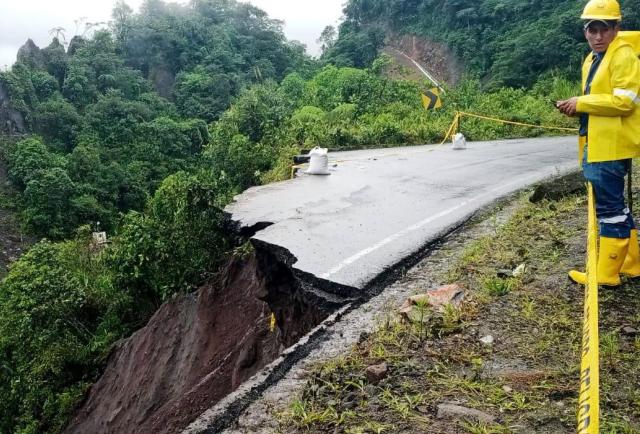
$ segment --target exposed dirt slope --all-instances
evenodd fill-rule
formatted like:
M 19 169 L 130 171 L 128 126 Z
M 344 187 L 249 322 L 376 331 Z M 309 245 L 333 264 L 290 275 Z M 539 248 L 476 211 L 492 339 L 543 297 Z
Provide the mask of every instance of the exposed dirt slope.
M 277 357 L 283 348 L 296 341 L 313 326 L 323 320 L 326 314 L 318 304 L 305 299 L 287 265 L 266 251 L 245 253 L 245 257 L 232 260 L 217 280 L 200 288 L 196 293 L 179 297 L 163 305 L 145 327 L 117 345 L 100 380 L 93 386 L 86 400 L 77 411 L 66 433 L 162 433 L 177 432 L 256 372 Z M 271 315 L 273 311 L 277 321 L 275 329 L 271 331 Z
M 383 50 L 384 53 L 392 57 L 396 63 L 404 67 L 410 72 L 406 78 L 421 81 L 425 79 L 424 75 L 407 56 L 419 63 L 425 69 L 441 84 L 455 85 L 460 80 L 462 68 L 460 62 L 446 45 L 413 35 L 396 35 L 389 38 L 387 45 Z

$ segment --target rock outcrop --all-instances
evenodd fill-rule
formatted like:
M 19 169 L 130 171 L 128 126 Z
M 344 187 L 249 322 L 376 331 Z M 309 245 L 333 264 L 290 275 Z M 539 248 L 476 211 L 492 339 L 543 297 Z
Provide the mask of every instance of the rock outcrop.
M 38 46 L 29 38 L 19 49 L 17 53 L 17 61 L 32 68 L 43 69 L 45 65 L 44 55 Z
M 17 110 L 11 107 L 10 102 L 9 91 L 0 79 L 0 135 L 17 135 L 24 134 L 26 131 L 25 121 L 23 115 Z

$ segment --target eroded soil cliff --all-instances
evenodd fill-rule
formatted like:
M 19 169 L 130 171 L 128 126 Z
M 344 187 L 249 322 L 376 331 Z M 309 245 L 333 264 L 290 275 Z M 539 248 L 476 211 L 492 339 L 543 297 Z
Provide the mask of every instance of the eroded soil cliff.
M 92 388 L 66 430 L 67 433 L 162 433 L 177 432 L 267 364 L 274 360 L 285 347 L 289 346 L 326 317 L 332 307 L 323 305 L 306 293 L 292 273 L 289 263 L 262 246 L 230 261 L 215 280 L 203 286 L 195 293 L 179 297 L 163 305 L 145 327 L 117 345 L 111 356 L 104 374 Z

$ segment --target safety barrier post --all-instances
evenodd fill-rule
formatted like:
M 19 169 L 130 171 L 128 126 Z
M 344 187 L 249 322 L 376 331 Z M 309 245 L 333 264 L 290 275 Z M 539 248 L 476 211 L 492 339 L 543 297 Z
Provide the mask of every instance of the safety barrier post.
M 587 283 L 585 287 L 581 369 L 580 376 L 580 391 L 577 417 L 578 421 L 577 434 L 599 434 L 600 415 L 599 400 L 599 331 L 598 327 L 599 315 L 597 271 L 597 256 L 598 248 L 597 244 L 598 230 L 596 223 L 595 204 L 592 184 L 588 183 L 588 222 L 587 251 Z

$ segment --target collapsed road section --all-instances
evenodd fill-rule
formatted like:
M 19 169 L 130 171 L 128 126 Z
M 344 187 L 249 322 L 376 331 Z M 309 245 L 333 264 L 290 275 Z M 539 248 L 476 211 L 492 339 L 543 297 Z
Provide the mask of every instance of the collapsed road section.
M 577 169 L 574 137 L 501 141 L 470 144 L 467 151 L 459 152 L 430 146 L 336 153 L 332 156 L 331 176 L 303 176 L 294 180 L 250 189 L 238 197 L 226 210 L 240 233 L 253 233 L 252 242 L 271 249 L 284 249 L 298 260 L 289 265 L 298 282 L 304 282 L 306 294 L 321 293 L 321 298 L 333 295 L 339 300 L 356 302 L 344 305 L 235 392 L 207 411 L 184 431 L 190 433 L 219 432 L 230 424 L 237 415 L 270 385 L 282 378 L 291 365 L 305 356 L 324 338 L 323 332 L 350 310 L 384 287 L 389 272 L 424 254 L 429 246 L 461 224 L 478 210 L 529 185 Z
M 466 151 L 453 151 L 449 148 L 429 146 L 334 153 L 332 157 L 330 176 L 304 176 L 295 180 L 251 188 L 238 197 L 226 210 L 241 227 L 253 227 L 269 221 L 252 239 L 288 249 L 298 260 L 293 266 L 295 271 L 336 283 L 359 292 L 373 279 L 387 268 L 409 256 L 443 231 L 461 221 L 479 208 L 533 183 L 577 168 L 575 137 L 558 137 L 470 143 Z
M 292 274 L 291 265 L 295 260 L 286 250 L 256 241 L 251 245 L 244 244 L 218 275 L 194 293 L 178 297 L 164 304 L 144 327 L 129 338 L 120 342 L 112 352 L 104 374 L 92 387 L 86 400 L 76 412 L 65 433 L 170 433 L 179 432 L 206 410 L 213 406 L 298 341 L 348 300 L 310 285 Z
M 293 180 L 254 188 L 243 193 L 226 210 L 235 231 L 252 242 L 239 250 L 221 274 L 192 294 L 178 297 L 162 306 L 146 326 L 117 346 L 110 356 L 105 373 L 93 387 L 65 432 L 139 432 L 172 433 L 185 429 L 189 432 L 218 432 L 230 424 L 236 416 L 322 339 L 323 330 L 372 293 L 384 288 L 382 276 L 461 223 L 479 209 L 530 184 L 577 168 L 573 137 L 469 144 L 468 151 L 453 151 L 446 148 L 420 147 L 335 154 L 330 175 L 321 177 L 304 176 Z

